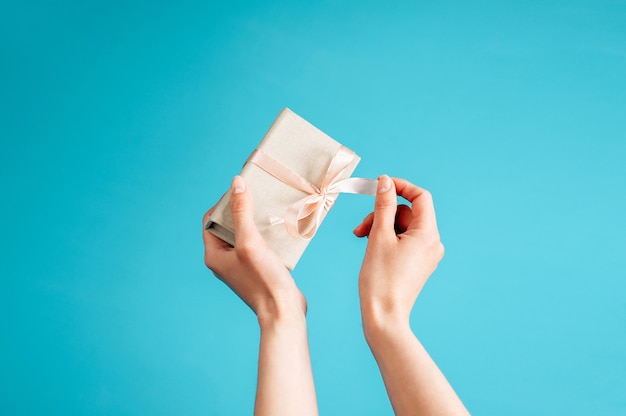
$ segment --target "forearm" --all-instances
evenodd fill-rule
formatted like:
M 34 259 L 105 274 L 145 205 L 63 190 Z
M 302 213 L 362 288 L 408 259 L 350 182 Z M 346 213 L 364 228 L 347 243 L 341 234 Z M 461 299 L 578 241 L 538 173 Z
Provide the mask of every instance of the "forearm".
M 378 364 L 389 396 L 396 415 L 468 415 L 467 411 L 443 374 L 413 333 L 407 321 L 389 320 L 382 322 L 364 322 L 365 335 L 371 350 Z
M 255 415 L 306 415 L 317 415 L 318 413 L 310 357 L 305 316 L 296 315 L 261 323 L 261 334 L 259 356 L 258 381 L 255 409 Z

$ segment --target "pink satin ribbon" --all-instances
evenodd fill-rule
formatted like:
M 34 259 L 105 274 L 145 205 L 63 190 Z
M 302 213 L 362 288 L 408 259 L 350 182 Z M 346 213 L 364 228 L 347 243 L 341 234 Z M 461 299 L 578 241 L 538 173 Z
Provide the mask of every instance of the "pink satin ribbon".
M 308 240 L 314 236 L 321 222 L 324 211 L 328 211 L 332 206 L 340 193 L 346 193 L 375 195 L 378 181 L 364 178 L 353 178 L 339 179 L 341 174 L 353 160 L 356 155 L 351 150 L 342 146 L 335 155 L 329 165 L 325 176 L 320 187 L 314 185 L 298 174 L 260 149 L 256 149 L 248 160 L 276 178 L 290 186 L 305 192 L 307 196 L 295 202 L 287 208 L 284 218 L 270 216 L 270 220 L 272 224 L 284 223 L 289 234 L 294 237 Z

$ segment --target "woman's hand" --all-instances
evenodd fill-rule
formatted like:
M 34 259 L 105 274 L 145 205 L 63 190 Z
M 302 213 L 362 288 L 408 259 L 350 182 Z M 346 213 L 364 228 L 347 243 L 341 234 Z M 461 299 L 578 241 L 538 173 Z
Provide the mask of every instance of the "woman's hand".
M 367 341 L 379 367 L 396 415 L 468 415 L 467 411 L 445 377 L 411 330 L 409 318 L 414 303 L 425 283 L 443 256 L 444 250 L 439 238 L 431 194 L 405 180 L 383 176 L 379 180 L 374 212 L 366 217 L 354 232 L 358 237 L 368 236 L 369 240 L 359 279 L 359 289 L 364 330 Z M 404 205 L 397 206 L 397 194 L 410 201 L 411 207 Z
M 368 236 L 368 244 L 359 279 L 359 289 L 363 319 L 366 331 L 370 325 L 384 325 L 391 319 L 396 323 L 408 324 L 409 316 L 416 299 L 428 278 L 436 268 L 444 253 L 444 248 L 440 241 L 432 198 L 429 192 L 403 179 L 391 178 L 385 175 L 380 177 L 374 212 L 368 215 L 353 232 L 359 237 Z M 412 203 L 410 208 L 406 205 L 397 205 L 397 194 Z
M 291 276 L 277 255 L 266 245 L 253 220 L 253 206 L 252 195 L 247 189 L 243 178 L 236 176 L 232 181 L 230 206 L 234 224 L 235 242 L 234 248 L 205 230 L 204 226 L 212 210 L 206 213 L 203 219 L 203 235 L 205 250 L 205 264 L 241 298 L 257 314 L 261 331 L 259 351 L 258 378 L 254 414 L 258 416 L 288 416 L 293 415 L 316 416 L 318 412 L 309 351 L 306 323 L 306 302 Z
M 297 287 L 292 277 L 275 252 L 268 247 L 259 232 L 253 220 L 253 202 L 251 193 L 246 189 L 246 184 L 242 177 L 236 176 L 233 180 L 231 188 L 231 207 L 236 243 L 234 248 L 202 228 L 205 252 L 204 257 L 205 264 L 247 304 L 252 308 L 261 323 L 278 319 L 288 318 L 298 314 L 302 318 L 306 313 L 306 300 Z M 212 211 L 213 208 L 203 217 L 203 227 Z

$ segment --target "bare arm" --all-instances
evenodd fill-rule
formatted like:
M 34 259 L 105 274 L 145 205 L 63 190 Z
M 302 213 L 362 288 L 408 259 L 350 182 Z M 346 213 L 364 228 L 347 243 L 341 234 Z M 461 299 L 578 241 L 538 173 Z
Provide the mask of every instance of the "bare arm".
M 231 189 L 231 209 L 235 228 L 236 248 L 232 247 L 203 229 L 203 236 L 205 248 L 205 264 L 245 302 L 257 315 L 261 331 L 259 355 L 258 381 L 255 405 L 255 415 L 317 415 L 318 411 L 310 358 L 306 324 L 306 301 L 290 274 L 278 257 L 265 243 L 253 221 L 252 197 L 242 177 L 235 177 Z M 212 211 L 208 211 L 203 220 L 204 224 Z
M 467 411 L 443 374 L 410 329 L 409 317 L 415 301 L 425 283 L 443 256 L 444 250 L 439 238 L 431 195 L 427 191 L 401 179 L 392 179 L 384 175 L 380 180 L 374 211 L 354 231 L 358 237 L 368 236 L 369 240 L 359 279 L 359 288 L 363 325 L 365 336 L 379 367 L 394 410 L 397 415 L 468 415 Z M 397 194 L 411 202 L 411 207 L 404 205 L 397 206 Z

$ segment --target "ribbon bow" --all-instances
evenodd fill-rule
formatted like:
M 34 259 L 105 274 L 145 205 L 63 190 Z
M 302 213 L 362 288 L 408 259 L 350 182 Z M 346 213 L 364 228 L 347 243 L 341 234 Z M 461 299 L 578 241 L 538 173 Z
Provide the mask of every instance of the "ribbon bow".
M 260 149 L 256 149 L 248 160 L 276 178 L 290 186 L 305 192 L 308 195 L 295 202 L 287 208 L 284 218 L 270 217 L 271 224 L 284 223 L 289 234 L 294 237 L 304 239 L 311 239 L 315 234 L 321 222 L 325 211 L 329 211 L 340 193 L 346 193 L 376 195 L 377 181 L 363 178 L 353 178 L 339 179 L 341 174 L 353 160 L 356 155 L 350 150 L 341 146 L 331 161 L 329 165 L 321 185 L 318 187 Z

